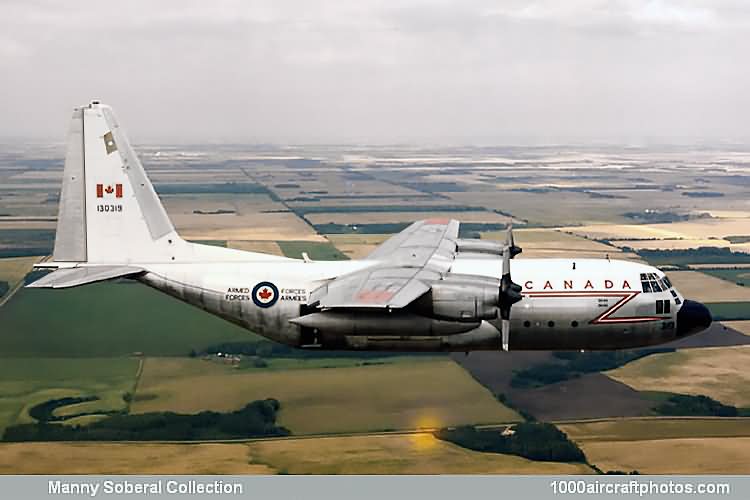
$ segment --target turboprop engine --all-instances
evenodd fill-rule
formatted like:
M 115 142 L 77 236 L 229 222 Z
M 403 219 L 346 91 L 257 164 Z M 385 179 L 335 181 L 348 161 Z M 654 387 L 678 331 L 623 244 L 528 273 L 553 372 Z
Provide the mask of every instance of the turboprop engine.
M 475 322 L 483 320 L 489 320 L 497 318 L 500 301 L 500 281 L 470 276 L 449 275 L 445 279 L 433 283 L 429 292 L 413 303 L 412 310 L 418 314 L 437 319 L 462 322 Z

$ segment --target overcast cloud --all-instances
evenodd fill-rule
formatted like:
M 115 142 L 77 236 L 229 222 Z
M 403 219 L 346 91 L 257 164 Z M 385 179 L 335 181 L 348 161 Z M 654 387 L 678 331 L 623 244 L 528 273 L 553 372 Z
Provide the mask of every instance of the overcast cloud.
M 646 140 L 678 141 L 750 140 L 750 3 L 742 0 L 674 0 L 422 1 L 418 0 L 266 1 L 33 1 L 0 0 L 0 136 L 63 138 L 71 108 L 97 97 L 113 105 L 134 141 L 324 143 L 509 144 L 523 142 L 609 141 L 627 143 Z

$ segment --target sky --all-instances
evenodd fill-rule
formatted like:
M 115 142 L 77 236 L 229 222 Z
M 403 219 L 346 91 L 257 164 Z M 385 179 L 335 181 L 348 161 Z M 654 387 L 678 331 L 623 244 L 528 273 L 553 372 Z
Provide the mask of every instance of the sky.
M 98 98 L 112 106 L 133 142 L 337 144 L 490 145 L 606 142 L 626 144 L 648 142 L 732 141 L 750 143 L 750 2 L 743 0 L 512 0 L 508 1 L 242 0 L 130 0 L 123 2 L 92 1 L 0 0 L 0 137 L 63 140 L 72 108 Z

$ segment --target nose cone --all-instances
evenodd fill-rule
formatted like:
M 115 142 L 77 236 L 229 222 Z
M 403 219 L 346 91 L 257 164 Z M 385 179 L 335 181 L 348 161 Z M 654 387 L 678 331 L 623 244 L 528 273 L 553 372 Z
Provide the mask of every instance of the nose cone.
M 712 322 L 712 317 L 710 312 L 706 306 L 699 302 L 690 300 L 685 300 L 676 317 L 676 333 L 678 337 L 688 336 L 702 331 L 709 327 Z

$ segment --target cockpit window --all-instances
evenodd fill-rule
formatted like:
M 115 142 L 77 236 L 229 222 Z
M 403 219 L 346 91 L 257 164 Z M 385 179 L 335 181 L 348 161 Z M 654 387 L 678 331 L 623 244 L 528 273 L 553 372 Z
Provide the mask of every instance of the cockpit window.
M 657 275 L 653 273 L 641 273 L 640 275 L 642 287 L 644 293 L 656 293 L 668 290 L 672 288 L 671 282 L 665 277 L 661 278 Z

